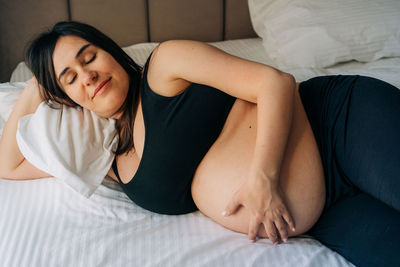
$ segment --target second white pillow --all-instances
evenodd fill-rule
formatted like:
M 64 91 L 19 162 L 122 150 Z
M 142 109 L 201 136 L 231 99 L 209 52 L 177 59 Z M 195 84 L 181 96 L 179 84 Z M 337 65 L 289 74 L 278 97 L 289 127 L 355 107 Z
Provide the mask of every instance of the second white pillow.
M 383 57 L 400 56 L 400 1 L 396 0 L 334 0 L 330 1 L 310 0 L 282 0 L 278 1 L 268 0 L 249 0 L 249 8 L 254 29 L 263 40 L 263 44 L 269 57 L 275 61 L 278 67 L 305 67 L 322 68 L 331 66 L 339 62 L 354 60 L 365 62 L 370 62 Z

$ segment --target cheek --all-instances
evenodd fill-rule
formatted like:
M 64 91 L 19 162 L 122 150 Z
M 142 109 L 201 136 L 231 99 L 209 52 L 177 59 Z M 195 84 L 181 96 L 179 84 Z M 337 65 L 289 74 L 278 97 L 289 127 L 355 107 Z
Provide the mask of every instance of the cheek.
M 79 92 L 80 91 L 75 89 L 71 88 L 65 91 L 65 92 L 68 96 L 71 99 L 77 104 L 83 107 L 86 107 L 87 105 L 84 95 L 79 93 Z

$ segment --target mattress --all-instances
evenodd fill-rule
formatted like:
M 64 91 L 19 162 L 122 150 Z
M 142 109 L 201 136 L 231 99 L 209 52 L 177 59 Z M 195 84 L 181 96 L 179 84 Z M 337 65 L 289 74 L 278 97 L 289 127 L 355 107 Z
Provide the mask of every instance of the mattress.
M 106 176 L 101 185 L 90 198 L 86 198 L 57 179 L 46 178 L 37 180 L 13 181 L 0 179 L 0 202 L 3 206 L 0 210 L 0 266 L 156 266 L 337 266 L 354 266 L 340 255 L 324 246 L 312 237 L 304 235 L 289 239 L 287 243 L 275 246 L 267 239 L 261 239 L 252 244 L 245 234 L 236 233 L 221 226 L 199 212 L 176 216 L 160 215 L 145 210 L 134 204 L 122 191 L 119 185 L 110 178 Z M 282 69 L 294 75 L 297 81 L 302 81 L 318 75 L 341 74 L 359 74 L 380 78 L 400 88 L 400 58 L 388 58 L 369 63 L 350 62 L 323 69 Z M 274 66 L 264 49 L 260 38 L 254 38 L 211 43 L 234 55 Z M 138 63 L 143 65 L 156 43 L 145 43 L 123 48 Z M 30 74 L 22 62 L 13 73 L 10 82 L 22 82 L 30 79 Z

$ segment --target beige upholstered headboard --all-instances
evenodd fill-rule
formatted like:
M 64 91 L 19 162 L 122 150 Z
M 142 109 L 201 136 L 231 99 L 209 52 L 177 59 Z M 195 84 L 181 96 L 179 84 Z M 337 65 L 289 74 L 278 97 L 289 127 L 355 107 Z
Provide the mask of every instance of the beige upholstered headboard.
M 75 20 L 91 24 L 110 36 L 121 46 L 144 42 L 157 42 L 169 39 L 190 39 L 210 42 L 234 39 L 256 37 L 250 20 L 247 0 L 0 0 L 0 82 L 9 81 L 12 71 L 20 61 L 24 60 L 24 53 L 27 43 L 38 33 L 49 28 L 56 22 L 63 20 Z

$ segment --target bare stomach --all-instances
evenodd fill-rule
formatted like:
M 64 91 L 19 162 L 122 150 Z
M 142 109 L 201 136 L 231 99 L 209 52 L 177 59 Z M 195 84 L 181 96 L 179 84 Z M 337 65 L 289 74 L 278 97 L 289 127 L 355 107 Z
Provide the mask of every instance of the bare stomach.
M 219 137 L 208 152 L 197 169 L 192 184 L 192 196 L 198 208 L 207 216 L 229 229 L 247 234 L 250 215 L 248 211 L 242 207 L 233 216 L 223 217 L 221 214 L 237 189 L 244 183 L 252 158 L 255 145 L 257 126 L 257 112 L 255 104 L 238 99 L 233 106 L 222 131 Z M 286 203 L 296 224 L 296 232 L 290 232 L 289 236 L 297 235 L 305 232 L 312 227 L 321 214 L 325 200 L 325 183 L 322 165 L 317 145 L 299 95 L 297 84 L 291 131 L 289 135 L 280 174 L 280 184 L 286 198 Z M 260 227 L 259 236 L 267 237 L 264 227 Z

